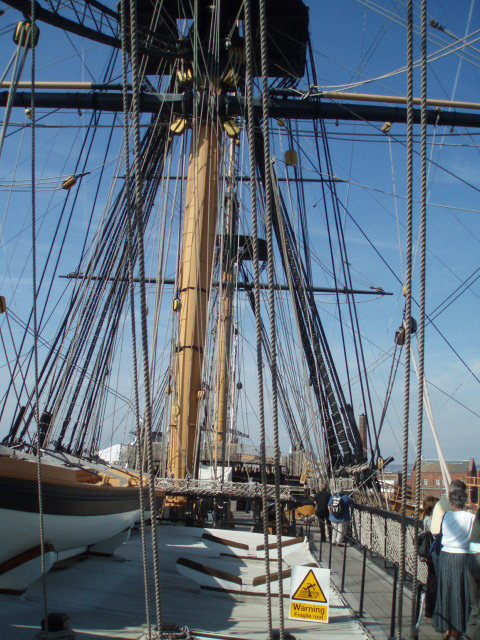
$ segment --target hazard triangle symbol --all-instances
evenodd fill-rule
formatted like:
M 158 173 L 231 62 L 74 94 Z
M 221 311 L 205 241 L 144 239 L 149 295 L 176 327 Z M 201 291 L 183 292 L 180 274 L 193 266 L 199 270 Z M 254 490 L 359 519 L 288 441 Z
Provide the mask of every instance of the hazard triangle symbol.
M 313 571 L 310 569 L 296 590 L 292 597 L 292 600 L 298 600 L 311 602 L 324 603 L 328 602 L 325 595 Z

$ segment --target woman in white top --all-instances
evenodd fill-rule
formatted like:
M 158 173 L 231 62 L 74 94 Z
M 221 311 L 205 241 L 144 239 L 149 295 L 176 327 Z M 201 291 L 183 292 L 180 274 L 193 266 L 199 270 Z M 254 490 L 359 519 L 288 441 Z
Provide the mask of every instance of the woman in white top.
M 472 606 L 469 624 L 469 637 L 475 640 L 480 640 L 480 509 L 479 507 L 475 520 L 470 541 L 468 561 L 471 606 Z
M 461 480 L 456 480 L 449 484 L 448 493 L 451 510 L 444 515 L 441 527 L 442 545 L 439 561 L 437 598 L 433 620 L 433 624 L 436 630 L 445 634 L 444 638 L 460 638 L 466 630 L 470 612 L 470 601 L 467 568 L 467 560 L 471 533 L 475 516 L 465 510 L 467 499 L 466 485 Z

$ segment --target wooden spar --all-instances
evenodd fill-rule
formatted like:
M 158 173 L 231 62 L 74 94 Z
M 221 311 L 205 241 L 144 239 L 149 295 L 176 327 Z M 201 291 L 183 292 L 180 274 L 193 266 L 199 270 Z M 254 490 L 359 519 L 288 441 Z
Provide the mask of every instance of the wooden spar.
M 224 464 L 224 451 L 225 435 L 227 431 L 227 423 L 229 384 L 229 363 L 230 359 L 233 311 L 233 274 L 225 272 L 223 278 L 223 288 L 221 304 L 221 315 L 219 325 L 219 351 L 218 386 L 217 420 L 215 427 L 215 436 L 214 447 L 215 459 Z
M 319 97 L 335 100 L 347 100 L 353 102 L 376 102 L 386 104 L 407 104 L 407 97 L 403 96 L 399 96 L 376 94 L 368 94 L 344 92 L 320 92 L 312 94 Z M 428 107 L 439 107 L 463 109 L 480 110 L 480 103 L 474 102 L 456 101 L 445 99 L 428 98 L 426 101 Z M 419 98 L 413 98 L 413 104 L 420 105 L 422 100 Z
M 235 194 L 235 173 L 236 141 L 232 138 L 230 148 L 230 178 L 228 187 L 223 238 L 224 238 L 224 250 L 222 273 L 222 294 L 219 324 L 219 353 L 218 382 L 217 387 L 218 391 L 217 418 L 215 428 L 215 440 L 214 444 L 215 460 L 221 459 L 222 468 L 225 461 L 225 435 L 227 431 L 227 422 L 229 386 L 229 367 L 231 344 L 233 313 L 233 267 L 234 239 L 236 235 L 236 214 L 234 198 Z
M 35 89 L 64 90 L 84 90 L 89 91 L 104 88 L 110 90 L 122 91 L 122 84 L 112 85 L 105 84 L 101 85 L 96 83 L 81 81 L 35 81 Z M 30 81 L 19 81 L 15 86 L 22 89 L 26 88 L 30 89 L 32 85 Z M 0 88 L 4 88 L 8 89 L 12 87 L 12 83 L 9 81 L 4 81 L 0 83 Z
M 316 119 L 351 121 L 385 122 L 406 123 L 407 115 L 405 106 L 393 105 L 364 104 L 360 101 L 343 102 L 339 100 L 298 99 L 272 98 L 270 100 L 272 118 L 309 120 Z M 123 98 L 121 92 L 101 89 L 86 92 L 76 91 L 46 91 L 38 90 L 35 95 L 35 101 L 38 108 L 47 108 L 81 110 L 87 109 L 100 110 L 107 112 L 123 112 Z M 140 92 L 140 112 L 159 114 L 164 108 L 166 112 L 184 117 L 191 114 L 192 105 L 195 101 L 189 100 L 188 94 L 161 94 Z M 449 110 L 442 110 L 435 101 L 431 100 L 435 107 L 427 107 L 427 124 L 435 126 L 466 127 L 480 128 L 480 104 L 472 103 L 475 108 L 470 111 L 451 110 L 455 103 L 448 103 Z M 27 91 L 16 91 L 13 96 L 7 90 L 0 90 L 0 107 L 5 106 L 10 99 L 13 107 L 29 108 L 31 104 L 31 93 Z M 226 95 L 223 99 L 226 118 L 232 118 L 245 115 L 245 97 Z M 254 114 L 261 118 L 261 103 L 259 98 L 254 97 Z M 415 107 L 413 113 L 414 123 L 421 123 L 421 110 Z
M 198 128 L 197 135 L 193 137 L 189 162 L 186 201 L 179 280 L 180 304 L 179 336 L 176 352 L 174 374 L 174 389 L 170 425 L 170 440 L 168 462 L 168 475 L 176 479 L 183 479 L 188 475 L 193 475 L 199 397 L 202 392 L 201 378 L 206 331 L 209 295 L 211 284 L 212 266 L 215 247 L 218 207 L 219 134 L 215 126 L 209 123 L 201 123 Z
M 392 296 L 394 293 L 385 291 L 380 287 L 374 287 L 370 289 L 352 289 L 344 287 L 328 287 L 310 286 L 309 290 L 313 293 L 340 294 L 387 296 Z M 118 278 L 99 276 L 85 276 L 81 273 L 72 273 L 67 275 L 60 275 L 59 278 L 72 279 L 85 279 L 89 281 L 103 281 L 128 282 L 128 278 Z M 162 280 L 152 277 L 147 277 L 144 281 L 148 284 L 156 284 L 160 282 L 168 286 L 176 286 L 176 280 L 167 278 Z M 236 287 L 239 291 L 253 289 L 254 282 L 237 281 Z M 273 289 L 280 291 L 289 291 L 290 289 L 288 284 L 277 283 Z M 268 283 L 260 283 L 259 288 L 266 291 L 269 287 Z M 220 283 L 213 281 L 211 287 L 218 287 Z M 138 283 L 140 279 L 134 278 L 134 283 Z
M 347 100 L 351 102 L 370 102 L 386 104 L 406 104 L 408 99 L 404 96 L 347 92 L 313 91 L 309 95 L 332 100 Z M 91 91 L 100 90 L 106 93 L 111 92 L 120 92 L 123 88 L 121 84 L 115 84 L 97 83 L 81 81 L 39 81 L 34 84 L 36 89 L 58 90 Z M 480 102 L 459 101 L 436 98 L 427 98 L 427 106 L 459 109 L 480 110 Z M 16 84 L 18 89 L 31 89 L 31 82 L 27 81 L 20 81 Z M 8 89 L 12 86 L 10 81 L 4 81 L 0 83 L 0 89 Z M 421 98 L 414 98 L 413 102 L 416 106 L 421 104 Z M 164 94 L 150 94 L 162 97 Z

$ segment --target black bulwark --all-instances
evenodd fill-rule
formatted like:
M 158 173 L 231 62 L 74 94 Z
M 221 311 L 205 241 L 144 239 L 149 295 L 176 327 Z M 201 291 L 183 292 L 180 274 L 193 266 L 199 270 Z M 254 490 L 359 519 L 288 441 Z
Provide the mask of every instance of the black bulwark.
M 42 482 L 43 505 L 44 513 L 48 515 L 83 516 L 95 516 L 131 512 L 139 509 L 139 494 L 138 487 L 119 488 L 94 486 L 86 484 L 82 486 L 62 485 Z M 32 513 L 38 513 L 38 488 L 36 483 L 30 480 L 2 477 L 0 481 L 0 508 Z

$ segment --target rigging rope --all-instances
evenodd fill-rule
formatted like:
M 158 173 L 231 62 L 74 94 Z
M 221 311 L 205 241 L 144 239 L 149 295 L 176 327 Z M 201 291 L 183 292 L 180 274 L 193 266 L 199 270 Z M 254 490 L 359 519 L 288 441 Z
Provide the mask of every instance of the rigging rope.
M 251 26 L 250 0 L 244 0 L 245 35 L 246 67 L 246 91 L 249 161 L 251 181 L 250 189 L 251 197 L 252 229 L 252 239 L 254 274 L 255 313 L 257 375 L 259 407 L 260 444 L 262 499 L 262 515 L 265 553 L 265 570 L 266 578 L 268 639 L 272 640 L 272 617 L 271 594 L 270 565 L 268 535 L 268 505 L 266 463 L 266 444 L 263 373 L 262 334 L 262 324 L 260 304 L 260 275 L 258 241 L 257 187 L 256 174 L 255 129 L 253 102 L 254 83 L 253 78 L 253 48 Z M 270 167 L 267 172 L 270 174 Z
M 28 41 L 30 37 L 33 38 L 33 36 L 25 26 L 28 23 L 23 23 L 20 28 L 17 50 L 15 54 L 14 63 L 14 67 L 7 100 L 2 128 L 0 135 L 0 155 L 1 155 L 5 138 L 9 123 L 11 111 L 13 106 L 13 102 L 21 75 L 28 56 Z M 35 99 L 33 95 L 31 98 L 31 104 L 34 104 Z M 32 77 L 32 92 L 34 92 L 33 79 Z M 23 48 L 23 57 L 20 54 Z M 33 46 L 32 53 L 34 48 Z M 32 127 L 33 129 L 33 120 Z
M 144 396 L 145 408 L 144 413 L 143 434 L 146 439 L 146 448 L 148 471 L 148 485 L 151 516 L 151 530 L 153 561 L 155 602 L 157 621 L 157 629 L 161 638 L 163 634 L 163 626 L 160 589 L 157 530 L 155 495 L 152 432 L 151 395 L 148 346 L 147 305 L 145 275 L 144 231 L 142 190 L 142 165 L 140 131 L 140 106 L 139 102 L 140 82 L 140 74 L 138 48 L 137 5 L 136 0 L 130 0 L 129 8 L 130 12 L 131 63 L 132 77 L 132 114 L 134 135 L 135 217 L 137 236 L 137 248 L 139 271 L 141 311 L 141 333 L 143 364 Z
M 422 0 L 421 7 L 421 52 L 422 56 L 421 75 L 421 203 L 419 240 L 420 246 L 420 296 L 419 305 L 420 311 L 418 331 L 418 341 L 419 351 L 418 374 L 417 443 L 415 468 L 416 472 L 415 492 L 414 559 L 411 619 L 412 638 L 417 634 L 416 628 L 418 586 L 418 545 L 421 487 L 422 443 L 423 434 L 424 390 L 425 332 L 426 278 L 427 220 L 427 0 Z
M 26 33 L 25 46 L 25 57 L 28 50 L 30 37 L 31 59 L 31 116 L 32 120 L 31 131 L 31 184 L 32 253 L 32 282 L 33 344 L 34 370 L 34 410 L 36 426 L 37 462 L 37 482 L 40 542 L 43 602 L 44 616 L 44 628 L 48 635 L 48 608 L 46 574 L 46 552 L 42 474 L 42 429 L 40 424 L 39 407 L 39 369 L 38 346 L 38 322 L 37 303 L 38 299 L 37 280 L 37 250 L 36 237 L 37 233 L 36 216 L 36 145 L 35 112 L 36 55 L 35 51 L 36 39 L 36 1 L 32 0 L 31 5 L 30 28 Z M 19 41 L 22 43 L 23 33 Z
M 407 21 L 407 67 L 408 71 L 407 96 L 407 225 L 406 248 L 406 280 L 404 286 L 406 300 L 404 324 L 405 330 L 405 375 L 404 398 L 403 449 L 401 507 L 401 528 L 400 551 L 398 603 L 398 621 L 397 628 L 398 638 L 402 639 L 403 609 L 403 602 L 406 562 L 405 564 L 406 544 L 406 517 L 407 495 L 408 451 L 410 400 L 410 362 L 411 328 L 413 242 L 413 79 L 413 0 L 408 0 Z
M 144 459 L 142 445 L 143 440 L 140 418 L 139 386 L 138 375 L 135 304 L 134 267 L 132 216 L 132 207 L 130 185 L 131 180 L 130 171 L 130 143 L 129 114 L 128 85 L 127 40 L 127 0 L 121 0 L 120 13 L 121 23 L 123 94 L 124 124 L 125 158 L 125 187 L 128 228 L 128 262 L 132 343 L 132 357 L 134 392 L 134 408 L 136 427 L 137 446 L 139 461 L 138 467 L 139 479 L 139 497 L 141 532 L 142 559 L 144 575 L 145 608 L 147 631 L 149 640 L 151 636 L 150 601 L 147 554 L 144 492 L 143 481 L 143 469 Z
M 272 410 L 275 474 L 275 512 L 277 555 L 279 622 L 280 640 L 284 640 L 285 635 L 284 622 L 283 588 L 282 571 L 282 518 L 280 498 L 280 457 L 278 409 L 277 358 L 276 334 L 275 299 L 275 283 L 273 241 L 273 211 L 272 172 L 270 150 L 269 107 L 267 31 L 266 0 L 259 0 L 260 51 L 262 84 L 261 94 L 263 127 L 264 157 L 264 179 L 267 251 L 268 261 L 269 307 L 270 329 L 270 358 L 272 393 Z

